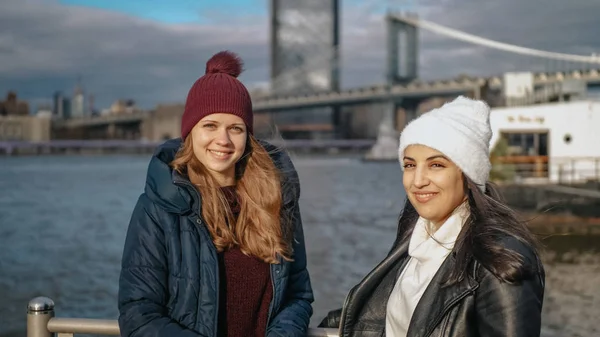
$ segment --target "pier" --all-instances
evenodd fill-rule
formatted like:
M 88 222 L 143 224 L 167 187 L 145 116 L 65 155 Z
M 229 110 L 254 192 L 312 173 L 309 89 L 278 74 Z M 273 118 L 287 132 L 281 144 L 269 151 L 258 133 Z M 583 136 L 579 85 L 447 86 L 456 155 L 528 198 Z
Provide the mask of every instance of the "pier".
M 15 141 L 0 141 L 0 155 L 33 155 L 56 154 L 96 154 L 119 153 L 152 153 L 156 147 L 163 142 L 136 140 L 50 140 L 39 142 Z M 286 140 L 281 139 L 277 140 L 268 140 L 271 144 L 290 150 L 301 152 L 315 152 L 332 153 L 344 151 L 348 151 L 363 152 L 368 150 L 375 144 L 375 140 L 365 139 L 326 139 L 318 140 L 310 139 Z

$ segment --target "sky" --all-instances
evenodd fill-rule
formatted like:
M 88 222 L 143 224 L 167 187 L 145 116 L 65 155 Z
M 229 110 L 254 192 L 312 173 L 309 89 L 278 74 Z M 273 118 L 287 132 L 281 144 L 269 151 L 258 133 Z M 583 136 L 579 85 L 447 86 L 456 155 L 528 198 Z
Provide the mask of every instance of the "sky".
M 97 108 L 105 108 L 118 99 L 134 99 L 142 108 L 151 108 L 160 103 L 182 103 L 194 81 L 203 74 L 206 61 L 216 52 L 227 49 L 236 52 L 244 59 L 245 70 L 239 78 L 250 88 L 267 85 L 269 77 L 269 8 L 266 0 L 0 0 L 0 99 L 10 90 L 16 91 L 20 98 L 30 101 L 32 106 L 50 101 L 53 93 L 59 89 L 70 96 L 78 78 L 82 81 L 85 91 L 94 95 Z M 596 18 L 600 10 L 600 1 L 593 0 L 341 0 L 341 81 L 344 88 L 379 84 L 385 82 L 385 25 L 383 13 L 387 6 L 417 12 L 422 18 L 459 30 L 508 43 L 551 51 L 585 55 L 600 53 L 600 21 Z M 549 69 L 556 66 L 546 61 L 512 55 L 475 46 L 423 31 L 420 35 L 419 75 L 424 79 L 450 78 L 460 74 L 481 75 L 499 74 L 505 71 Z

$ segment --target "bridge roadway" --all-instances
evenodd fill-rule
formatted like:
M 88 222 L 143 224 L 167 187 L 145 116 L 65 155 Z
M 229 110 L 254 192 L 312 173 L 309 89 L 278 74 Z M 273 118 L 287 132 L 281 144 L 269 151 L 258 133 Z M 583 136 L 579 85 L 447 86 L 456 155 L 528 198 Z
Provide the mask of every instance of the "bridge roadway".
M 383 85 L 350 89 L 341 91 L 272 97 L 263 97 L 255 98 L 253 106 L 255 112 L 266 112 L 328 106 L 382 102 L 409 98 L 422 98 L 447 95 L 457 95 L 480 90 L 486 83 L 493 89 L 502 88 L 503 80 L 500 76 L 490 77 L 464 78 L 449 80 L 430 81 L 426 82 L 416 80 L 407 84 Z M 65 128 L 99 126 L 110 124 L 117 124 L 138 123 L 142 121 L 147 112 L 138 112 L 138 113 L 81 118 L 65 120 L 58 120 L 53 122 L 53 128 Z M 596 69 L 590 70 L 534 74 L 534 86 L 540 86 L 560 83 L 566 80 L 580 80 L 588 84 L 600 84 L 600 71 Z

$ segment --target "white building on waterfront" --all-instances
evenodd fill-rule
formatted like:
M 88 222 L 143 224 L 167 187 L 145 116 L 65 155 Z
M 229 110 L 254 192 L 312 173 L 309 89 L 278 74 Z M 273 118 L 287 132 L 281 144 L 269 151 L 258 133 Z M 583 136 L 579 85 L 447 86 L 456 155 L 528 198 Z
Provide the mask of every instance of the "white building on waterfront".
M 532 181 L 547 182 L 583 182 L 587 180 L 598 180 L 600 176 L 600 101 L 590 100 L 561 102 L 519 107 L 504 107 L 492 109 L 490 120 L 493 132 L 491 143 L 492 149 L 502 140 L 508 147 L 506 152 L 502 156 L 502 161 L 522 168 L 520 175 Z

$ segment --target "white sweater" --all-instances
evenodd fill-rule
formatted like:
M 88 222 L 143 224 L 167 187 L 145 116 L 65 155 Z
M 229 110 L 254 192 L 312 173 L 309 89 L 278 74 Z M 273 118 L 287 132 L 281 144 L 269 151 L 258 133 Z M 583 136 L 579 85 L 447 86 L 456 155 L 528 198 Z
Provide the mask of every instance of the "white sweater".
M 409 325 L 414 311 L 421 297 L 439 268 L 453 248 L 456 240 L 469 213 L 466 201 L 455 209 L 453 213 L 447 220 L 433 235 L 428 234 L 433 231 L 430 222 L 420 217 L 417 222 L 410 239 L 408 252 L 410 259 L 397 281 L 388 300 L 386 318 L 386 337 L 403 337 L 407 336 Z

